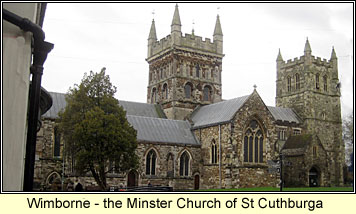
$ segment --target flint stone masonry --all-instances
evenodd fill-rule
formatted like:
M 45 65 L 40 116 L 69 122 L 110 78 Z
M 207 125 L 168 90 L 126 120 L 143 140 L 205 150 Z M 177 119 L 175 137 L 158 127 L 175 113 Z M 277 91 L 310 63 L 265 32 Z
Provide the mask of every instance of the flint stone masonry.
M 155 186 L 169 186 L 176 190 L 258 187 L 279 187 L 281 178 L 279 172 L 270 169 L 269 161 L 277 161 L 282 156 L 283 170 L 282 178 L 284 186 L 342 186 L 342 168 L 345 162 L 342 137 L 340 93 L 336 52 L 332 50 L 331 60 L 327 60 L 312 56 L 309 41 L 306 42 L 303 56 L 285 61 L 279 51 L 277 59 L 276 107 L 266 106 L 256 89 L 250 94 L 229 100 L 222 100 L 222 81 L 223 37 L 219 15 L 217 17 L 212 40 L 191 34 L 182 35 L 178 4 L 175 9 L 171 29 L 171 34 L 158 41 L 154 19 L 149 33 L 147 54 L 148 70 L 147 104 L 121 101 L 133 126 L 140 131 L 136 153 L 139 158 L 139 167 L 122 173 L 109 173 L 107 180 L 108 186 L 118 187 L 130 185 L 135 186 L 145 186 L 149 183 Z M 64 190 L 70 190 L 69 186 L 83 185 L 86 190 L 98 190 L 98 186 L 90 174 L 78 176 L 71 167 L 72 157 L 63 157 L 63 141 L 61 145 L 61 157 L 53 157 L 54 133 L 55 121 L 58 111 L 65 107 L 64 94 L 53 93 L 54 102 L 57 106 L 51 108 L 51 118 L 43 118 L 42 127 L 38 134 L 36 153 L 35 178 L 36 188 L 44 190 L 59 190 L 64 169 Z M 189 155 L 188 175 L 180 175 L 180 158 L 185 151 Z M 155 174 L 146 173 L 148 154 L 151 150 L 157 155 L 154 160 Z M 255 130 L 256 134 L 252 144 L 244 144 L 245 137 L 249 136 L 248 129 Z

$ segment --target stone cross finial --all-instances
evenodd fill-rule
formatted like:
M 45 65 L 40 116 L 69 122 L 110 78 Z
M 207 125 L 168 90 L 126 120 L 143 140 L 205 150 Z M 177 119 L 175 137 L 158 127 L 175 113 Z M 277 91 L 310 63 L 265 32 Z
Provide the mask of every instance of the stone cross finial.
M 152 16 L 154 20 L 155 11 L 153 8 L 152 15 Z
M 256 90 L 257 86 L 255 83 L 253 86 L 254 90 Z

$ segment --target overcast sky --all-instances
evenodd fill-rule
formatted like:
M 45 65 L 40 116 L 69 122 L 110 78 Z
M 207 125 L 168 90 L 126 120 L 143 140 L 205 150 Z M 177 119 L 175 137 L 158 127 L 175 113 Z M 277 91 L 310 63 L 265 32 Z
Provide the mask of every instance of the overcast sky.
M 314 3 L 226 3 L 179 3 L 179 10 L 182 26 L 182 34 L 191 33 L 193 26 L 195 35 L 212 39 L 217 14 L 219 14 L 224 38 L 224 51 L 222 79 L 222 99 L 229 99 L 246 95 L 252 93 L 254 83 L 266 105 L 275 106 L 276 60 L 279 48 L 284 60 L 292 59 L 303 55 L 307 36 L 312 50 L 312 55 L 330 60 L 333 45 L 338 58 L 339 72 L 339 79 L 342 84 L 341 92 L 342 115 L 353 111 L 353 30 L 353 5 L 349 3 L 328 4 Z M 160 39 L 170 34 L 175 3 L 61 3 L 48 3 L 43 28 L 46 34 L 46 41 L 54 43 L 54 48 L 46 60 L 42 82 L 42 86 L 49 91 L 66 93 L 74 84 L 79 84 L 85 72 L 93 71 L 98 73 L 104 66 L 112 81 L 118 90 L 116 97 L 120 100 L 146 102 L 148 79 L 148 65 L 145 60 L 147 56 L 147 41 L 153 17 L 156 25 L 157 38 Z

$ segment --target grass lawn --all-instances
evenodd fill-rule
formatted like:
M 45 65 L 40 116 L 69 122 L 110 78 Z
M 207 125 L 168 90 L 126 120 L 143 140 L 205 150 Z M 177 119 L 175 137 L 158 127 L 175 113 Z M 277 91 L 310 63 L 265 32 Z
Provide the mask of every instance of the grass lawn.
M 301 191 L 314 192 L 351 192 L 353 191 L 353 187 L 303 187 L 301 188 L 283 188 L 283 192 L 297 192 Z M 230 189 L 215 189 L 197 190 L 200 191 L 229 191 L 236 192 L 234 191 L 249 192 L 279 192 L 280 190 L 279 188 L 271 187 L 258 187 L 254 188 L 250 188 Z

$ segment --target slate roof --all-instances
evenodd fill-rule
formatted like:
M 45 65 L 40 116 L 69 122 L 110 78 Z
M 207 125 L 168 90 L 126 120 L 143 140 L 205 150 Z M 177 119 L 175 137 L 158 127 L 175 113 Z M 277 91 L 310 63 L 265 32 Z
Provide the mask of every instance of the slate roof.
M 158 118 L 127 115 L 128 122 L 137 130 L 137 137 L 138 141 L 152 142 L 163 143 L 168 143 L 188 145 L 201 145 L 196 139 L 194 135 L 191 131 L 191 126 L 188 121 L 174 120 Z
M 148 117 L 161 118 L 166 118 L 166 117 L 159 105 L 143 103 L 133 102 L 129 101 L 125 101 L 119 100 L 119 104 L 124 108 L 127 113 L 127 115 L 132 115 Z
M 64 93 L 50 92 L 48 93 L 51 95 L 52 99 L 53 102 L 51 107 L 46 113 L 42 115 L 42 117 L 51 119 L 55 119 L 58 118 L 58 114 L 61 110 L 65 108 L 66 104 L 67 104 L 65 99 L 65 95 Z
M 285 108 L 268 106 L 267 107 L 273 116 L 275 120 L 280 121 L 284 121 L 288 122 L 293 123 L 293 122 L 298 124 L 300 123 L 300 119 L 299 118 L 293 110 L 289 108 Z
M 234 115 L 240 108 L 243 105 L 250 95 L 245 96 L 232 99 L 200 107 L 194 111 L 191 117 L 192 120 L 194 124 L 193 128 L 199 128 L 204 127 L 211 126 L 224 123 L 230 121 L 233 117 Z
M 126 101 L 119 100 L 119 103 L 124 109 L 127 113 L 127 115 L 133 115 L 149 117 L 162 118 L 166 118 L 166 117 L 159 105 L 150 104 L 134 102 Z M 55 119 L 58 118 L 58 114 L 61 110 L 65 108 L 66 104 L 65 95 L 64 93 L 50 92 L 49 93 L 53 100 L 53 102 L 52 107 L 42 116 L 45 118 Z

